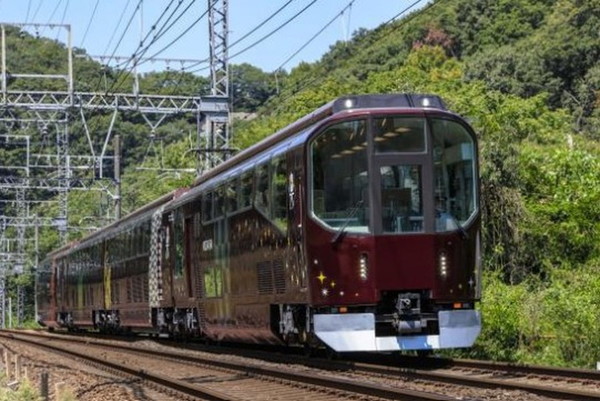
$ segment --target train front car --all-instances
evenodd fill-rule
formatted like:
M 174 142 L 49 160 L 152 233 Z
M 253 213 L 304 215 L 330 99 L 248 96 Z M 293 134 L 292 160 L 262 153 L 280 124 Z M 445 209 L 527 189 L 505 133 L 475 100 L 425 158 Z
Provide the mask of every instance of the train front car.
M 480 313 L 473 308 L 480 297 L 480 213 L 478 205 L 478 179 L 476 138 L 473 131 L 462 118 L 446 110 L 438 97 L 423 95 L 369 95 L 337 99 L 333 106 L 334 112 L 325 125 L 310 137 L 307 147 L 307 192 L 306 246 L 314 332 L 321 341 L 336 351 L 373 351 L 422 350 L 471 346 L 480 332 Z

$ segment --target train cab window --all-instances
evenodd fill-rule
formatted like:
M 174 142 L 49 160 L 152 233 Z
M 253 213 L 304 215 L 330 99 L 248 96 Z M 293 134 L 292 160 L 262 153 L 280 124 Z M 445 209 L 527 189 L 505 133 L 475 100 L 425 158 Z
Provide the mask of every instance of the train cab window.
M 241 177 L 241 189 L 239 194 L 240 198 L 239 202 L 240 204 L 240 208 L 244 208 L 250 206 L 252 202 L 252 190 L 253 176 L 251 170 L 243 173 Z
M 344 227 L 347 232 L 365 233 L 370 231 L 368 204 L 368 188 L 369 182 L 367 162 L 367 148 L 366 125 L 364 119 L 339 123 L 329 127 L 315 138 L 311 145 L 311 174 L 312 178 L 311 195 L 311 205 L 314 216 L 327 226 L 333 229 Z
M 380 168 L 381 184 L 381 195 L 382 207 L 381 212 L 383 233 L 391 233 L 423 232 L 424 228 L 423 220 L 424 222 L 422 195 L 422 183 L 421 170 L 420 166 L 412 165 L 396 165 L 392 166 L 383 166 Z
M 273 175 L 272 173 L 273 209 L 273 220 L 276 226 L 283 231 L 287 231 L 287 211 L 288 207 L 287 202 L 287 164 L 284 157 L 274 158 L 272 161 Z
M 425 152 L 426 148 L 425 118 L 397 117 L 387 117 L 383 118 L 375 119 L 374 132 L 374 137 L 375 151 L 378 153 L 403 152 L 412 153 L 420 153 Z
M 476 204 L 476 182 L 475 144 L 473 138 L 462 125 L 454 121 L 439 119 L 432 119 L 434 172 L 436 218 L 435 223 L 436 231 L 441 232 L 457 229 L 459 224 L 464 225 L 475 212 Z
M 218 267 L 211 267 L 213 266 L 204 268 L 204 277 L 203 281 L 204 289 L 204 296 L 208 298 L 217 297 L 221 297 L 223 294 L 223 284 L 222 269 Z
M 262 212 L 267 216 L 270 216 L 270 203 L 269 168 L 269 164 L 262 164 L 255 169 L 255 181 L 256 185 L 254 204 L 256 208 Z

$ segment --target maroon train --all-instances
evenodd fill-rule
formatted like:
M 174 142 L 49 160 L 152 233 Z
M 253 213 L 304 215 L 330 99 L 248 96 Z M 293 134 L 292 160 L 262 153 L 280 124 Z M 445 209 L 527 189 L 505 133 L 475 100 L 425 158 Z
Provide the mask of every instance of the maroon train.
M 396 94 L 349 96 L 336 99 L 201 176 L 191 188 L 175 191 L 90 236 L 51 253 L 39 269 L 36 285 L 39 321 L 47 326 L 108 331 L 136 331 L 201 336 L 216 340 L 293 343 L 314 346 L 324 344 L 336 351 L 421 350 L 471 346 L 480 332 L 481 320 L 474 303 L 480 298 L 480 220 L 476 136 L 465 120 L 447 110 L 437 96 Z

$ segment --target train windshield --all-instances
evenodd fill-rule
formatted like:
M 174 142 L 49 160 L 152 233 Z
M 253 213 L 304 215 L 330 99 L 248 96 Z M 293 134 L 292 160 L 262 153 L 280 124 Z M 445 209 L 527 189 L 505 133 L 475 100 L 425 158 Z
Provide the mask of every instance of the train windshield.
M 348 232 L 369 232 L 370 228 L 368 211 L 368 193 L 369 177 L 368 173 L 366 124 L 364 120 L 339 123 L 330 127 L 320 134 L 311 147 L 312 167 L 312 209 L 315 216 L 328 227 L 335 229 L 343 229 Z
M 435 230 L 440 232 L 453 230 L 465 224 L 474 213 L 476 208 L 475 174 L 475 145 L 473 139 L 463 126 L 453 121 L 441 119 L 432 119 L 431 124 L 433 140 L 433 174 L 435 205 Z
M 331 229 L 359 233 L 379 233 L 394 234 L 454 231 L 465 225 L 476 210 L 476 187 L 475 144 L 474 139 L 464 126 L 456 121 L 439 118 L 427 118 L 420 116 L 375 117 L 368 125 L 366 120 L 347 121 L 330 126 L 316 137 L 310 147 L 312 172 L 311 205 L 313 214 L 320 222 Z

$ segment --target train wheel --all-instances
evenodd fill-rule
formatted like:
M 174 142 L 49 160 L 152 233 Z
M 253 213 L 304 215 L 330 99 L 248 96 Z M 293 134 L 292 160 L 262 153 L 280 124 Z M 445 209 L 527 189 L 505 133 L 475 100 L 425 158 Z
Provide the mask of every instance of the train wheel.
M 416 353 L 418 358 L 427 358 L 433 355 L 433 350 L 417 350 Z
M 339 359 L 340 355 L 337 351 L 333 350 L 331 347 L 327 346 L 326 345 L 325 351 L 327 360 L 333 360 L 331 361 Z

